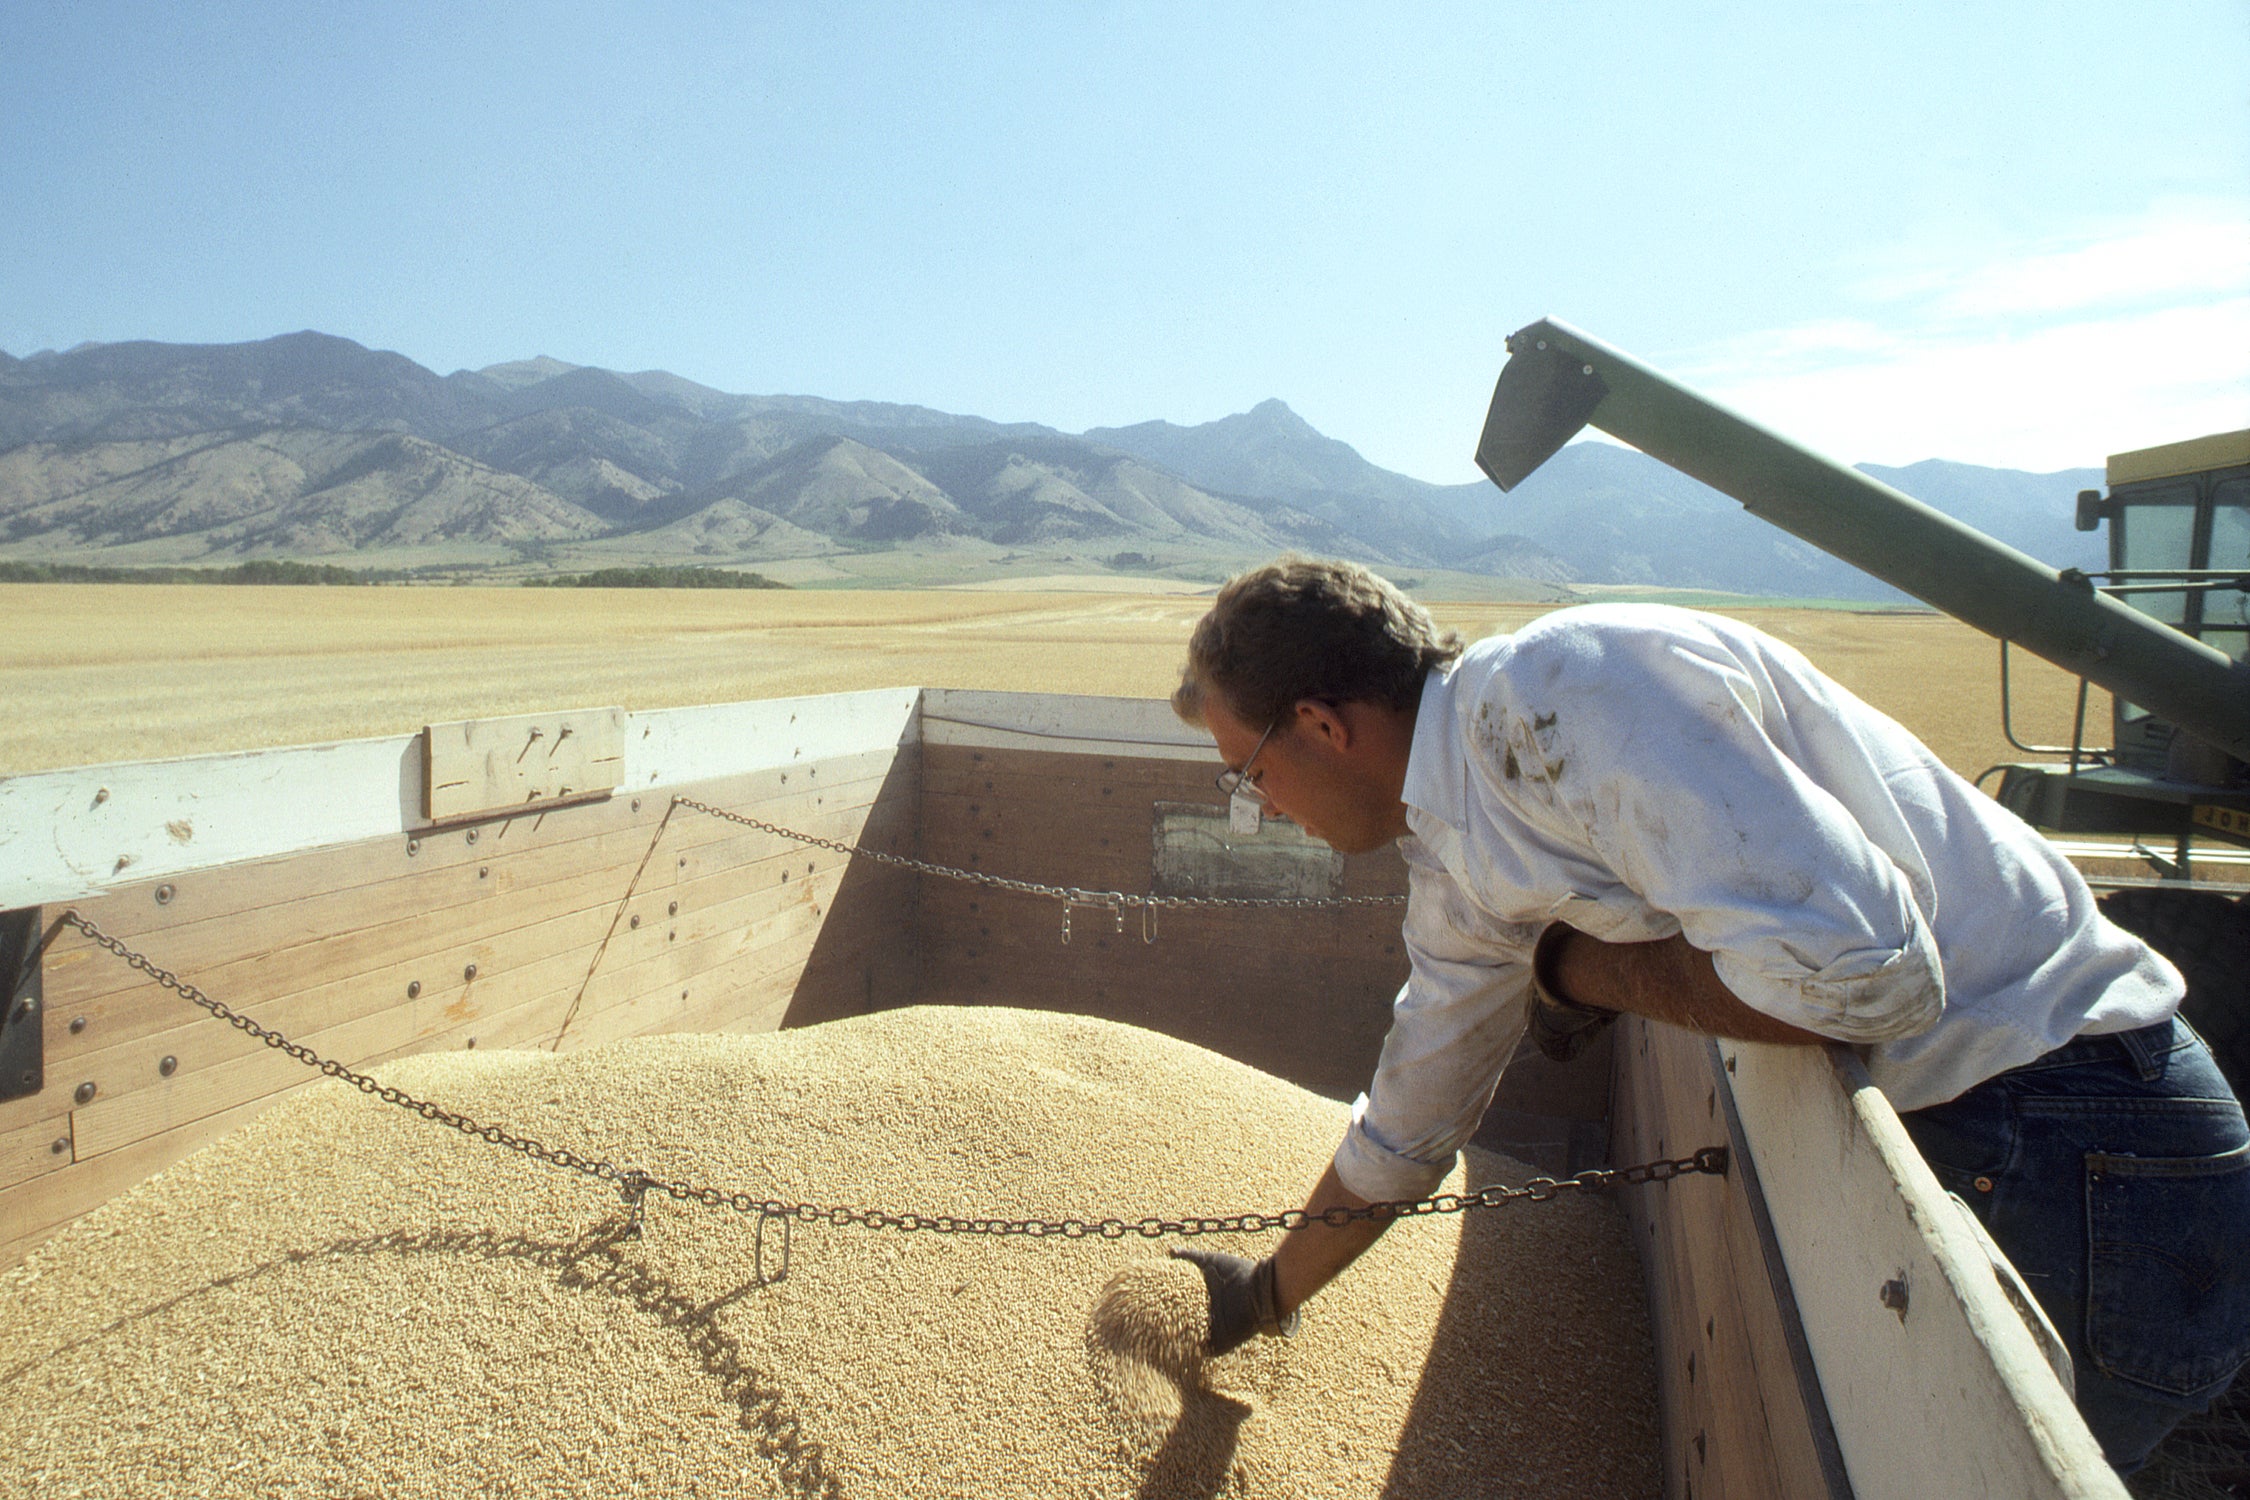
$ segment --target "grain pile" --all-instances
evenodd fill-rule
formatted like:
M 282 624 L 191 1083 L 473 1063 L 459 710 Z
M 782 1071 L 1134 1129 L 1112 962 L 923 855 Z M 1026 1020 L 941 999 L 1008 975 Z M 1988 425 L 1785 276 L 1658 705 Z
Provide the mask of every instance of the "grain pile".
M 760 1284 L 750 1219 L 652 1197 L 644 1236 L 620 1240 L 621 1204 L 593 1185 L 323 1083 L 89 1216 L 0 1280 L 0 1493 L 337 1495 L 1392 1496 L 1645 1494 L 1658 1490 L 1652 1378 L 1635 1261 L 1612 1205 L 1568 1200 L 1403 1223 L 1307 1310 L 1300 1336 L 1203 1361 L 1200 1277 L 1153 1242 L 939 1236 L 797 1224 L 787 1278 Z M 1332 1151 L 1343 1107 L 1194 1047 L 1114 1023 L 1014 1010 L 926 1008 L 757 1037 L 663 1036 L 576 1055 L 485 1053 L 424 1057 L 386 1067 L 385 1081 L 546 1141 L 664 1175 L 795 1201 L 1002 1218 L 1183 1216 L 1293 1207 Z M 1527 1175 L 1518 1165 L 1477 1153 L 1469 1181 Z M 1258 1256 L 1274 1237 L 1218 1237 L 1203 1242 Z

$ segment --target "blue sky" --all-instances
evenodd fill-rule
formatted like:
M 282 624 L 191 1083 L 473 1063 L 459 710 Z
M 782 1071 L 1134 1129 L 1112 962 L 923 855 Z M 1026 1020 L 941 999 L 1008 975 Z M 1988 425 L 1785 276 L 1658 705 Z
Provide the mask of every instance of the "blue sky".
M 0 2 L 0 348 L 17 355 L 89 340 L 239 341 L 315 327 L 449 371 L 538 354 L 625 370 L 664 368 L 723 390 L 898 401 L 1063 427 L 1214 419 L 1274 396 L 1377 462 L 1430 480 L 1462 482 L 1507 331 L 1542 315 L 1571 322 L 1838 458 L 1894 464 L 1935 457 L 2045 471 L 2099 463 L 2107 452 L 2250 424 L 2250 0 L 2119 3 L 1494 3 L 1460 6 L 1027 4 L 203 5 Z

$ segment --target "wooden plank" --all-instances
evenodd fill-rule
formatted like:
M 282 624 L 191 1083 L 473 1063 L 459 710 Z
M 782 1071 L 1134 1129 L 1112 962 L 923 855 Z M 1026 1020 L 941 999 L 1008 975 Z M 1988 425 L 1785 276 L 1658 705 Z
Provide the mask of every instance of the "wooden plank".
M 73 1163 L 70 1113 L 67 1107 L 50 1112 L 46 1117 L 0 1131 L 0 1189 L 6 1189 L 62 1169 Z
M 1733 1093 L 1846 1464 L 1861 1500 L 1952 1495 L 2122 1498 L 2126 1493 L 2004 1292 L 1963 1208 L 1945 1195 L 1855 1054 L 1843 1047 L 1791 1048 L 1725 1042 L 1723 1080 Z
M 254 1117 L 272 1101 L 260 1100 L 227 1113 L 209 1117 L 143 1142 L 128 1150 L 85 1160 L 7 1191 L 5 1228 L 0 1230 L 0 1268 L 16 1263 L 62 1226 Z
M 517 888 L 504 869 L 494 869 L 497 879 L 465 885 L 469 871 L 441 880 L 441 896 L 476 890 L 476 900 L 440 902 L 371 896 L 370 906 L 407 912 L 405 918 L 355 933 L 321 937 L 277 952 L 253 951 L 229 962 L 171 948 L 176 934 L 162 934 L 149 944 L 152 956 L 212 994 L 279 1028 L 308 1025 L 301 1009 L 285 1015 L 266 1006 L 343 974 L 398 971 L 402 956 L 457 952 L 467 939 L 506 945 L 509 933 L 571 913 L 601 913 L 605 926 L 647 846 L 619 848 L 632 861 L 589 873 L 577 881 Z M 179 1023 L 181 1002 L 73 933 L 49 957 L 57 981 L 54 1014 L 71 1018 L 59 1026 L 54 1066 L 83 1073 L 108 1051 Z M 808 859 L 787 848 L 745 868 L 739 879 L 759 879 L 790 864 L 840 863 L 844 857 L 823 851 Z M 843 809 L 801 822 L 846 835 L 863 810 Z M 120 973 L 131 988 L 87 1000 L 94 970 Z M 441 964 L 399 977 L 399 993 L 411 982 L 442 983 L 453 966 Z M 242 935 L 220 925 L 206 935 L 214 946 L 233 947 Z M 665 886 L 672 899 L 693 905 L 703 888 L 691 884 L 685 891 Z M 727 842 L 703 847 L 735 855 L 750 844 Z M 253 939 L 267 929 L 255 915 L 243 919 Z M 697 870 L 701 853 L 682 856 L 690 876 Z M 638 902 L 629 920 L 647 911 L 650 894 Z M 656 875 L 682 873 L 676 860 Z M 86 1022 L 81 1034 L 70 1031 L 70 1024 Z M 0 1124 L 10 1107 L 0 1104 Z
M 210 872 L 206 878 L 175 883 L 168 908 L 194 912 L 187 920 L 152 921 L 153 893 L 131 892 L 80 908 L 106 930 L 124 940 L 166 931 L 175 935 L 169 950 L 183 963 L 208 964 L 225 955 L 272 950 L 310 935 L 334 935 L 529 886 L 577 877 L 596 870 L 638 867 L 661 825 L 666 839 L 680 852 L 743 834 L 741 826 L 686 809 L 667 824 L 661 803 L 622 826 L 595 828 L 583 823 L 595 809 L 570 809 L 567 821 L 587 828 L 586 837 L 541 841 L 533 824 L 563 826 L 564 819 L 551 817 L 432 835 L 396 847 L 386 840 L 322 856 L 332 875 L 343 856 L 357 861 L 358 878 L 342 878 L 326 890 L 300 886 L 285 868 L 263 865 Z M 792 814 L 803 805 L 806 768 L 795 791 L 769 776 L 753 797 L 726 787 L 711 793 L 756 815 Z M 824 787 L 812 796 L 815 808 L 874 802 L 885 782 L 875 776 Z M 72 974 L 56 975 L 62 999 L 82 999 L 101 992 L 107 975 L 97 969 L 82 989 L 71 990 Z
M 405 773 L 415 741 L 405 736 L 273 752 L 263 751 L 179 761 L 105 765 L 0 778 L 0 908 L 69 903 L 121 885 L 160 880 L 214 864 L 266 858 L 319 844 L 351 842 L 390 834 L 402 826 L 420 796 Z
M 575 881 L 539 887 L 519 898 L 430 907 L 382 926 L 318 938 L 271 952 L 251 951 L 226 960 L 176 954 L 165 940 L 148 942 L 147 956 L 214 998 L 271 1025 L 303 1027 L 323 1020 L 321 999 L 301 1008 L 292 1001 L 365 974 L 399 978 L 389 993 L 404 1001 L 407 984 L 442 986 L 461 971 L 449 961 L 464 948 L 509 943 L 509 934 L 575 915 L 593 926 L 595 939 L 615 908 L 623 878 L 612 871 L 596 871 Z M 68 1000 L 50 1007 L 50 1018 L 63 1033 L 80 1018 L 89 1022 L 63 1073 L 50 1068 L 49 1087 L 78 1085 L 89 1059 L 98 1059 L 183 1023 L 183 1000 L 139 976 L 110 954 L 74 934 L 50 951 L 51 972 L 67 976 L 94 966 L 119 968 L 140 982 L 90 1000 Z M 411 973 L 397 972 L 418 957 L 426 960 Z M 0 1105 L 1 1124 L 12 1106 Z M 448 956 L 440 968 L 430 955 Z M 494 949 L 477 962 L 498 957 Z
M 1213 760 L 1214 752 L 1208 735 L 1181 722 L 1164 700 L 932 688 L 922 694 L 920 736 L 925 747 L 955 746 L 1008 749 L 1065 750 L 1084 755 L 1110 755 L 1142 759 Z
M 1312 959 L 1365 964 L 1403 976 L 1406 957 L 1400 926 L 1403 906 L 1302 911 L 1283 908 L 1156 911 L 1145 930 L 1141 911 L 1127 908 L 1121 934 L 1114 914 L 1104 907 L 1080 905 L 1072 913 L 1073 946 L 1092 941 L 1100 951 L 1117 944 L 1161 950 L 1149 956 L 1193 952 L 1218 963 L 1256 963 L 1277 952 Z M 1059 945 L 1063 903 L 1055 898 L 986 891 L 931 881 L 922 892 L 925 939 L 935 948 L 1043 954 Z M 1153 934 L 1153 941 L 1143 943 L 1144 931 Z
M 621 910 L 604 889 L 600 900 L 557 913 L 517 901 L 512 925 L 468 923 L 444 911 L 420 920 L 422 942 L 394 926 L 350 940 L 308 945 L 269 959 L 261 954 L 196 978 L 205 992 L 298 1041 L 388 1007 L 405 1006 L 417 1017 L 448 1007 L 463 1020 L 475 1013 L 465 998 L 467 965 L 477 966 L 476 990 L 512 992 L 521 970 L 586 974 L 596 948 L 607 938 L 613 966 L 651 948 L 754 927 L 759 915 L 793 902 L 825 903 L 843 878 L 847 861 L 840 853 L 789 849 L 679 885 L 643 890 Z M 66 1082 L 96 1084 L 100 1149 L 114 1149 L 119 1139 L 111 1120 L 136 1118 L 126 1099 L 141 1088 L 156 1088 L 169 1098 L 200 1097 L 208 1110 L 232 1101 L 199 1096 L 190 1082 L 231 1059 L 263 1055 L 267 1049 L 241 1033 L 209 1019 L 168 992 L 149 987 L 149 1014 L 161 1004 L 172 1025 L 85 1053 L 73 1061 Z M 843 832 L 868 809 L 842 809 L 826 815 L 834 831 Z M 339 960 L 338 955 L 387 957 L 391 962 L 373 970 Z M 175 1058 L 177 1076 L 160 1075 L 156 1065 L 164 1055 Z M 156 1120 L 158 1129 L 177 1122 L 177 1102 Z M 536 886 L 526 899 L 551 897 L 554 888 Z M 822 871 L 818 878 L 796 873 L 810 867 Z M 127 1131 L 150 1128 L 145 1119 Z
M 1213 780 L 1222 764 L 1214 748 L 1208 770 L 1195 763 L 1032 751 L 967 752 L 955 747 L 930 746 L 924 750 L 923 788 L 927 794 L 996 797 L 1009 801 L 1051 799 L 1058 775 L 1095 791 L 1108 787 L 1112 798 L 1136 797 L 1140 800 L 1206 801 L 1223 808 L 1227 799 L 1217 791 Z
M 512 948 L 481 942 L 457 948 L 445 956 L 448 969 L 476 964 L 476 976 L 406 997 L 395 965 L 384 984 L 342 980 L 256 1009 L 257 1019 L 317 1052 L 354 1067 L 370 1056 L 389 1055 L 447 1029 L 464 1030 L 488 1007 L 502 1008 L 567 987 L 586 990 L 595 1009 L 618 982 L 609 975 L 640 963 L 661 963 L 667 976 L 694 977 L 723 952 L 802 937 L 818 930 L 827 903 L 846 876 L 840 855 L 820 876 L 797 879 L 786 888 L 764 888 L 640 932 L 601 949 L 602 967 L 587 978 L 593 953 L 611 924 L 600 911 L 575 915 L 571 942 L 557 943 L 559 920 L 509 937 Z M 208 1017 L 198 1025 L 144 1039 L 111 1054 L 133 1085 L 104 1091 L 77 1112 L 81 1153 L 102 1152 L 288 1085 L 295 1062 Z M 156 1048 L 173 1046 L 177 1069 L 165 1075 L 156 1068 Z
M 1642 1254 L 1658 1357 L 1668 1496 L 1846 1497 L 1851 1491 L 1797 1319 L 1790 1284 L 1770 1234 L 1761 1234 L 1763 1194 L 1716 1075 L 1716 1058 L 1706 1039 L 1628 1017 L 1617 1030 L 1612 1157 L 1637 1161 L 1683 1156 L 1712 1143 L 1728 1145 L 1734 1161 L 1726 1180 L 1690 1176 L 1664 1186 L 1627 1190 L 1622 1199 Z
M 306 1046 L 337 1035 L 340 1028 L 374 1024 L 413 1037 L 444 1023 L 471 1021 L 491 1007 L 581 983 L 599 937 L 598 914 L 582 914 L 511 936 L 507 946 L 470 942 L 442 956 L 449 978 L 410 995 L 407 974 L 431 970 L 428 964 L 402 965 L 376 974 L 349 976 L 255 1009 L 260 1023 Z M 147 1133 L 173 1127 L 200 1113 L 217 1112 L 287 1081 L 293 1061 L 203 1011 L 182 1005 L 183 1025 L 105 1055 L 104 1068 L 92 1078 L 109 1080 L 78 1113 L 81 1155 L 115 1148 Z M 168 1074 L 161 1065 L 167 1056 L 176 1063 Z
M 534 803 L 549 808 L 572 801 L 609 796 L 624 780 L 625 712 L 621 706 L 425 724 L 422 734 L 424 765 L 424 817 L 435 825 L 521 812 Z

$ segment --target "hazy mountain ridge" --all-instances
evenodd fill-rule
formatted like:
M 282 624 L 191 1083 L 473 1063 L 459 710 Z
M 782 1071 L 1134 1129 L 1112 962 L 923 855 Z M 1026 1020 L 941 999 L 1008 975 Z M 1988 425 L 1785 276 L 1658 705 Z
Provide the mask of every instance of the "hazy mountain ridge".
M 575 553 L 739 563 L 874 548 L 947 551 L 967 546 L 1138 553 L 1181 561 L 1304 549 L 1396 567 L 1439 567 L 1554 583 L 1633 583 L 1772 594 L 1897 597 L 1862 574 L 1746 515 L 1734 502 L 1633 451 L 1596 442 L 1569 446 L 1510 495 L 1483 484 L 1436 486 L 1379 468 L 1274 400 L 1197 427 L 1153 421 L 1072 435 L 1034 423 L 1001 423 L 904 404 L 723 393 L 661 370 L 624 374 L 539 356 L 441 377 L 404 357 L 311 331 L 240 345 L 109 344 L 0 360 L 0 549 L 20 555 L 102 554 L 172 559 L 301 556 L 472 543 L 499 557 L 569 543 Z M 2101 479 L 2098 469 L 2038 476 L 1935 461 L 1869 472 L 2054 565 L 2100 566 L 2099 539 L 2070 531 L 2070 496 Z

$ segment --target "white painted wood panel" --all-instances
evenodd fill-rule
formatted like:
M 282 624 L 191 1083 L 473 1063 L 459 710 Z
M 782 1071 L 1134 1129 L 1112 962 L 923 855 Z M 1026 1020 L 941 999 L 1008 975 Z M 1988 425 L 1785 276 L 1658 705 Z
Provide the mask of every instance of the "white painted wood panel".
M 1723 1042 L 1720 1049 L 1857 1500 L 1927 1500 L 1936 1496 L 2020 1497 L 2025 1500 L 2089 1497 L 2123 1500 L 2127 1494 L 2001 1286 L 1965 1210 L 1943 1191 L 1855 1055 L 1841 1047 L 1815 1049 Z
M 423 738 L 413 735 L 158 761 L 130 762 L 0 777 L 0 910 L 85 899 L 127 885 L 199 870 L 426 829 Z M 920 689 L 887 690 L 650 711 L 627 716 L 624 736 L 625 786 L 639 792 L 915 743 Z
M 1037 750 L 1098 756 L 1210 761 L 1215 775 L 1221 762 L 1209 736 L 1182 723 L 1163 700 L 968 690 L 927 689 L 922 698 L 922 740 L 923 744 Z

